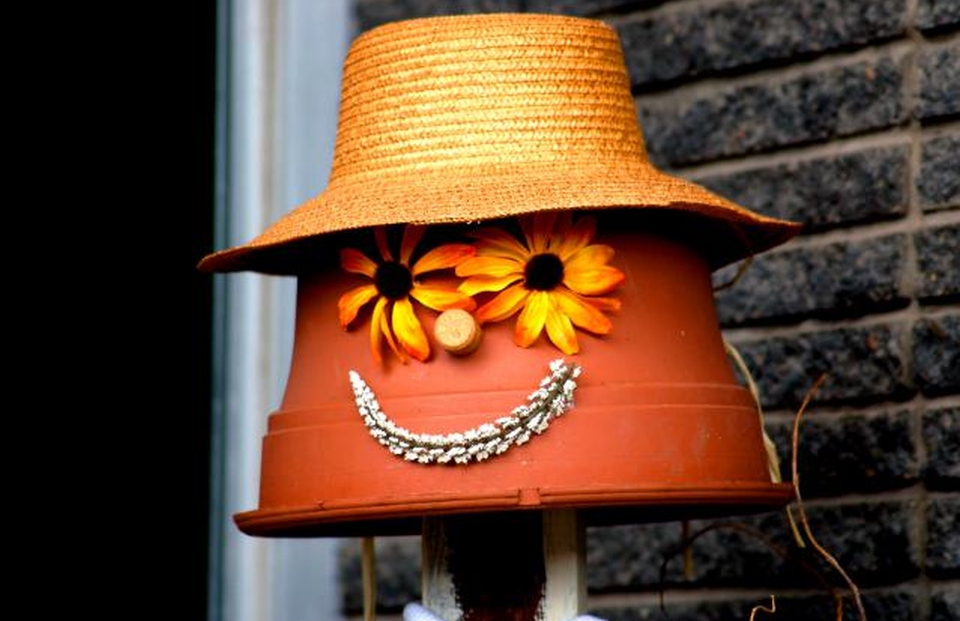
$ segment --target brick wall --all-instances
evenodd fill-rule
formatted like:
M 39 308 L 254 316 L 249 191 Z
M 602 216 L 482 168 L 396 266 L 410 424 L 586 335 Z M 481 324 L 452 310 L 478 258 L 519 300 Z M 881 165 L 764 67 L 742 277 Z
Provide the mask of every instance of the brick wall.
M 737 286 L 717 294 L 719 312 L 727 337 L 737 344 L 759 382 L 771 433 L 787 456 L 792 412 L 820 371 L 831 373 L 806 421 L 801 438 L 800 470 L 814 531 L 862 587 L 870 620 L 960 621 L 960 225 L 960 0 L 357 0 L 360 28 L 407 17 L 483 11 L 538 11 L 598 17 L 615 26 L 622 36 L 650 155 L 658 165 L 695 180 L 759 212 L 805 222 L 806 235 L 757 259 Z M 672 620 L 747 619 L 752 605 L 781 590 L 779 621 L 833 619 L 830 600 L 808 575 L 744 533 L 722 530 L 709 533 L 694 545 L 692 576 L 683 576 L 677 560 L 668 566 L 663 587 Z M 680 523 L 590 529 L 589 581 L 592 611 L 620 621 L 656 618 L 661 559 L 681 537 Z M 386 614 L 417 596 L 417 541 L 411 538 L 380 541 L 381 603 Z M 344 608 L 355 614 L 360 605 L 356 547 L 350 542 L 343 549 Z M 781 515 L 769 514 L 742 520 L 786 547 L 791 543 Z

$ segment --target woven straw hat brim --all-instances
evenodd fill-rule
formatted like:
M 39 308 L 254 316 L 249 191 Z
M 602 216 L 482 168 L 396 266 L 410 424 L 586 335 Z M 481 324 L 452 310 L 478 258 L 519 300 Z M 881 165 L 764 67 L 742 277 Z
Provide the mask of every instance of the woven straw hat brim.
M 320 195 L 302 204 L 247 244 L 209 255 L 200 264 L 201 270 L 225 272 L 250 270 L 278 274 L 295 272 L 289 265 L 277 260 L 277 250 L 291 243 L 330 233 L 373 226 L 407 223 L 433 224 L 470 222 L 551 210 L 625 208 L 639 211 L 664 208 L 696 214 L 725 224 L 728 237 L 708 258 L 714 268 L 777 246 L 795 236 L 801 228 L 797 223 L 766 217 L 743 208 L 698 185 L 648 166 L 640 166 L 633 170 L 578 169 L 569 171 L 546 169 L 496 175 L 487 170 L 450 179 L 445 176 L 426 174 L 399 181 L 384 178 L 365 181 L 359 188 L 347 183 L 333 185 Z
M 551 15 L 488 14 L 399 21 L 365 32 L 353 44 L 344 65 L 339 123 L 330 182 L 326 190 L 288 214 L 251 242 L 207 256 L 199 266 L 206 271 L 250 270 L 271 273 L 295 273 L 298 267 L 283 258 L 283 248 L 317 236 L 384 224 L 473 222 L 549 210 L 622 208 L 635 209 L 662 208 L 698 214 L 719 224 L 730 233 L 727 245 L 715 244 L 708 259 L 714 267 L 767 249 L 796 235 L 799 225 L 755 214 L 695 184 L 664 173 L 648 162 L 619 40 L 613 29 L 599 21 Z

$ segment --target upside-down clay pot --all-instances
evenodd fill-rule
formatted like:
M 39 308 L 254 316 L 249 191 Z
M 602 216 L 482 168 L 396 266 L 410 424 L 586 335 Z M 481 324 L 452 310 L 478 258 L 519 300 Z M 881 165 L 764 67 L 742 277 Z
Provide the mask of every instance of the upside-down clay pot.
M 374 361 L 369 346 L 369 311 L 346 331 L 338 323 L 337 301 L 362 278 L 341 270 L 334 259 L 299 280 L 295 342 L 289 378 L 282 404 L 271 416 L 263 444 L 259 507 L 234 518 L 244 532 L 255 535 L 304 536 L 372 535 L 419 532 L 421 517 L 453 513 L 579 507 L 590 523 L 655 520 L 765 510 L 786 504 L 792 496 L 791 485 L 771 482 L 757 408 L 749 392 L 737 383 L 722 344 L 714 305 L 710 268 L 693 243 L 646 228 L 642 217 L 607 225 L 602 214 L 596 242 L 612 246 L 616 253 L 610 264 L 624 272 L 625 282 L 613 293 L 623 305 L 610 315 L 613 333 L 600 337 L 578 331 L 581 352 L 566 357 L 543 336 L 530 348 L 519 348 L 512 339 L 516 317 L 483 326 L 481 345 L 470 355 L 455 357 L 433 344 L 429 361 L 401 363 L 385 349 L 382 365 Z M 442 434 L 460 432 L 497 419 L 523 403 L 558 357 L 581 367 L 572 408 L 528 442 L 479 463 L 420 464 L 392 453 L 372 437 L 356 405 L 348 373 L 355 370 L 373 390 L 384 413 L 398 425 L 417 433 Z M 437 313 L 417 306 L 417 314 L 429 335 Z

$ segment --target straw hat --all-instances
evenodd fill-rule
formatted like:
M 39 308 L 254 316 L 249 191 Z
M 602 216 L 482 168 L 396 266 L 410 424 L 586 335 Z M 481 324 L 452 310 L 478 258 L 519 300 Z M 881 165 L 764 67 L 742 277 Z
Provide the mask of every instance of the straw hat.
M 422 19 L 388 24 L 367 32 L 356 39 L 344 64 L 340 117 L 330 181 L 326 190 L 293 210 L 249 243 L 212 254 L 199 263 L 204 271 L 296 272 L 287 252 L 316 237 L 340 231 L 387 224 L 472 222 L 548 210 L 621 208 L 643 210 L 654 208 L 697 214 L 724 234 L 724 242 L 706 251 L 713 268 L 780 244 L 799 232 L 797 224 L 756 214 L 695 184 L 664 173 L 649 162 L 637 118 L 621 47 L 615 31 L 599 21 L 551 15 L 490 14 Z

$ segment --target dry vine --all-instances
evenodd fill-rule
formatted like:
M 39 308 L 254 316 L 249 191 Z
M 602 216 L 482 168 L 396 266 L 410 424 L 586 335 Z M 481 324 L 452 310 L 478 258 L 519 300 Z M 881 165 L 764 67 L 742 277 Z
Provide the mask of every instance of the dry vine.
M 759 530 L 737 522 L 715 522 L 690 535 L 688 523 L 684 522 L 684 527 L 680 543 L 666 554 L 660 569 L 660 609 L 665 615 L 664 587 L 666 580 L 666 571 L 670 560 L 681 552 L 684 557 L 684 575 L 686 579 L 691 561 L 691 546 L 698 538 L 712 531 L 724 529 L 736 531 L 756 539 L 783 559 L 797 564 L 817 580 L 819 584 L 833 596 L 836 621 L 843 621 L 843 594 L 841 590 L 831 585 L 821 572 L 814 566 L 773 542 L 769 537 Z M 815 538 L 809 523 L 804 502 L 800 492 L 800 480 L 798 468 L 799 432 L 802 416 L 827 376 L 822 373 L 807 393 L 795 415 L 792 436 L 791 472 L 799 518 L 805 536 L 813 550 L 841 576 L 852 594 L 859 621 L 868 621 L 858 587 L 834 557 Z M 776 613 L 775 597 L 771 595 L 771 607 L 756 606 L 751 610 L 750 621 L 754 621 L 757 612 Z M 788 512 L 787 517 L 799 548 L 806 545 L 792 520 L 792 514 Z M 759 395 L 752 390 L 759 406 Z

